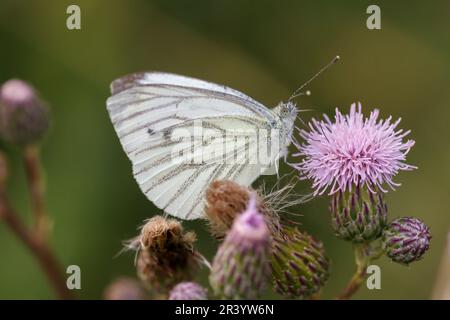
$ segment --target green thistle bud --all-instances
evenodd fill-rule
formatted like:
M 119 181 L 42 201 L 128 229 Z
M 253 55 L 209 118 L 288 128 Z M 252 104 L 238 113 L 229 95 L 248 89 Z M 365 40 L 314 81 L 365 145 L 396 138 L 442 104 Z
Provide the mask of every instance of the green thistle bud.
M 47 106 L 40 100 L 35 91 L 30 85 L 20 80 L 13 79 L 4 83 L 0 89 L 0 132 L 3 139 L 13 144 L 24 146 L 39 141 L 47 130 L 49 125 L 49 112 Z
M 408 265 L 410 263 L 421 259 L 426 251 L 428 250 L 431 238 L 428 227 L 419 219 L 412 217 L 404 217 L 396 219 L 389 224 L 383 232 L 382 241 L 382 246 L 387 256 L 395 262 Z
M 319 291 L 323 286 L 328 278 L 329 262 L 325 254 L 322 243 L 315 240 L 307 234 L 300 232 L 297 228 L 285 227 L 279 234 L 273 237 L 273 244 L 271 265 L 273 273 L 274 287 L 277 292 L 285 297 L 305 299 L 310 297 Z
M 380 237 L 384 228 L 387 223 L 387 207 L 383 199 L 383 195 L 380 191 L 375 193 L 362 188 L 357 187 L 352 192 L 337 192 L 331 197 L 330 211 L 332 215 L 332 226 L 337 237 L 355 243 L 359 243 L 376 239 Z
M 250 200 L 247 210 L 236 218 L 230 230 L 219 248 L 213 261 L 209 280 L 214 292 L 218 297 L 230 299 L 251 299 L 256 297 L 263 291 L 270 278 L 269 256 L 270 252 L 270 234 L 264 220 L 264 216 L 257 211 L 255 197 L 253 196 Z
M 169 300 L 207 300 L 207 296 L 206 291 L 203 287 L 198 284 L 194 282 L 183 282 L 176 285 L 171 291 L 169 295 Z

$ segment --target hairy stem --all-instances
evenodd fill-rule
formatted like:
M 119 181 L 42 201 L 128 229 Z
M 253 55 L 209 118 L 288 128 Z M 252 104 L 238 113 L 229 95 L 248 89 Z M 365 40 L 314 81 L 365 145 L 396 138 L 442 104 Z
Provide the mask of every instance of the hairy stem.
M 72 299 L 73 296 L 66 286 L 66 282 L 61 269 L 56 259 L 47 245 L 39 238 L 29 231 L 16 214 L 11 208 L 8 200 L 2 187 L 0 191 L 0 218 L 2 218 L 10 229 L 28 248 L 36 258 L 49 281 L 50 282 L 61 299 Z
M 38 147 L 33 145 L 24 147 L 23 156 L 28 185 L 31 197 L 31 200 L 34 217 L 34 226 L 36 235 L 44 240 L 48 237 L 48 216 L 46 212 L 44 192 L 44 185 L 42 179 L 41 167 Z
M 6 160 L 2 154 L 0 154 L 0 219 L 4 221 L 9 228 L 15 235 L 18 239 L 22 241 L 25 245 L 35 257 L 50 283 L 53 287 L 59 298 L 64 299 L 73 299 L 74 297 L 71 291 L 67 288 L 65 278 L 58 262 L 47 243 L 42 237 L 37 235 L 36 229 L 32 230 L 27 227 L 13 209 L 10 204 L 8 197 L 6 193 L 5 184 L 8 171 L 7 169 Z

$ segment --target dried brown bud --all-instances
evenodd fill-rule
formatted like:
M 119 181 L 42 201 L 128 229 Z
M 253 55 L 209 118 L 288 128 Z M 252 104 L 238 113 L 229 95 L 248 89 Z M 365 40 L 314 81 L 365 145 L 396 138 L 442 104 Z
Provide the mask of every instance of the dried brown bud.
M 246 210 L 251 194 L 256 194 L 257 209 L 265 218 L 268 228 L 273 232 L 279 228 L 279 217 L 264 201 L 262 197 L 253 189 L 239 185 L 235 182 L 227 180 L 217 180 L 210 185 L 206 193 L 206 201 L 205 212 L 208 218 L 210 231 L 216 239 L 223 239 L 231 227 L 235 218 Z
M 104 294 L 104 300 L 145 300 L 146 296 L 144 291 L 139 282 L 134 279 L 123 277 L 125 278 L 119 278 L 114 281 L 105 289 Z
M 235 182 L 226 180 L 224 181 L 214 181 L 209 187 L 206 193 L 206 198 L 207 204 L 205 208 L 205 212 L 209 220 L 209 224 L 211 232 L 216 238 L 223 238 L 231 227 L 236 216 L 245 211 L 250 197 L 250 190 L 246 187 L 241 186 Z
M 161 216 L 155 216 L 147 221 L 145 225 L 141 228 L 141 232 L 139 240 L 142 248 L 145 249 L 156 252 L 162 252 L 168 249 L 169 246 L 181 246 L 192 250 L 194 242 L 196 241 L 196 235 L 192 232 L 184 232 L 183 228 L 180 222 L 174 219 L 166 219 Z
M 149 220 L 142 228 L 140 236 L 134 240 L 132 244 L 139 249 L 137 261 L 137 272 L 139 277 L 146 287 L 154 292 L 166 292 L 179 282 L 192 279 L 194 273 L 200 265 L 200 255 L 195 251 L 193 247 L 196 237 L 193 232 L 184 232 L 181 223 L 173 219 L 166 219 L 160 216 L 155 216 Z

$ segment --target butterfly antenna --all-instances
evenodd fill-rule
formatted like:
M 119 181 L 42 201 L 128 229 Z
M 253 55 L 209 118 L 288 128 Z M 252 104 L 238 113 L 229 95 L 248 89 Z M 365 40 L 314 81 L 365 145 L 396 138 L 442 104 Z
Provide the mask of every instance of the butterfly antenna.
M 309 91 L 304 92 L 303 94 L 302 89 L 306 87 L 309 84 L 322 73 L 337 62 L 340 58 L 339 54 L 338 56 L 334 57 L 330 62 L 321 69 L 307 81 L 296 90 L 294 92 L 291 96 L 288 101 L 292 101 L 295 98 L 299 96 L 305 95 L 309 95 L 312 93 Z

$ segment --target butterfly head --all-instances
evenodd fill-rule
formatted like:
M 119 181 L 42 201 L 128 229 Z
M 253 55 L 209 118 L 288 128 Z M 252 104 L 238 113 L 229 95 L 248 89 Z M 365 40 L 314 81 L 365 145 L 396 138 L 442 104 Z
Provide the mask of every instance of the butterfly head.
M 274 110 L 278 115 L 280 118 L 281 122 L 283 125 L 283 129 L 289 134 L 292 130 L 294 126 L 295 119 L 297 118 L 298 111 L 295 103 L 290 101 L 285 103 L 284 102 L 280 102 L 280 103 Z
M 285 146 L 281 152 L 282 157 L 287 155 L 287 147 L 291 144 L 293 135 L 294 125 L 296 118 L 297 118 L 298 110 L 294 102 L 289 101 L 287 102 L 280 102 L 277 107 L 275 107 L 274 111 L 278 116 L 280 120 L 281 128 L 279 128 L 280 132 L 280 137 L 282 141 L 281 145 Z
M 289 102 L 285 103 L 281 102 L 279 105 L 279 114 L 281 119 L 283 120 L 287 119 L 294 120 L 297 116 L 297 111 L 296 104 L 293 102 Z

